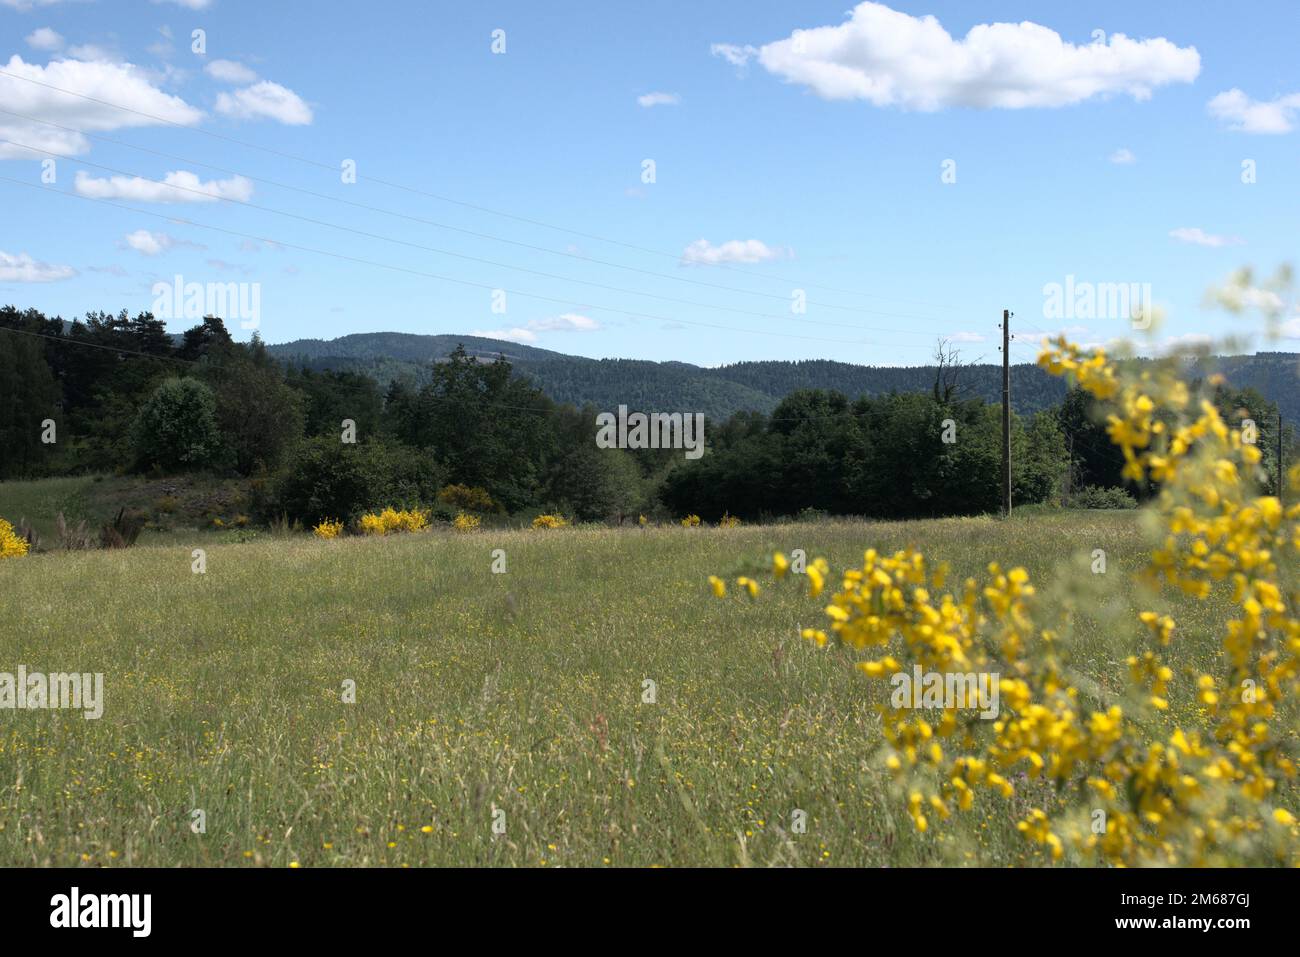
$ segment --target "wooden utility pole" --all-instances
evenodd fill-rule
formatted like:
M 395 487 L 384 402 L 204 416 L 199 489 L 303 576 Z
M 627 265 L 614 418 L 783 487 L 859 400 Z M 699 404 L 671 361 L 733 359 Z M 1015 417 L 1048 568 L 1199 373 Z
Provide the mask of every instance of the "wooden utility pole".
M 1283 427 L 1282 416 L 1279 410 L 1278 418 L 1277 437 L 1277 484 L 1276 488 L 1278 501 L 1285 503 L 1284 492 L 1283 437 Z
M 1010 517 L 1012 504 L 1011 449 L 1010 439 L 1011 435 L 1010 381 L 1009 350 L 1010 338 L 1009 327 L 1010 311 L 1004 309 L 1002 325 L 1002 345 L 1003 363 L 1002 386 L 1002 461 L 1003 511 L 1004 517 Z

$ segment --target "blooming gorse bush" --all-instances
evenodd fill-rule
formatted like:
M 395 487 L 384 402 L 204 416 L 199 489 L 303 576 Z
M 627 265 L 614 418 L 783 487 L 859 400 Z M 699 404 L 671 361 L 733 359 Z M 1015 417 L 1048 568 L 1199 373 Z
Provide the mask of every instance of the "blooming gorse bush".
M 534 529 L 551 529 L 565 527 L 570 523 L 561 515 L 543 514 L 535 517 L 530 525 Z
M 476 531 L 480 526 L 480 519 L 476 516 L 468 514 L 464 512 L 460 512 L 453 518 L 452 525 L 455 531 L 465 533 Z
M 982 801 L 1008 801 L 1018 817 L 1016 828 L 1050 860 L 1119 865 L 1300 864 L 1300 828 L 1294 815 L 1300 646 L 1296 569 L 1300 567 L 1300 508 L 1258 493 L 1260 454 L 1179 376 L 1176 360 L 1129 371 L 1098 350 L 1088 353 L 1062 339 L 1045 347 L 1038 364 L 1054 375 L 1069 376 L 1107 408 L 1109 437 L 1124 452 L 1126 478 L 1159 486 L 1147 513 L 1155 532 L 1149 562 L 1139 579 L 1156 603 L 1161 588 L 1176 588 L 1204 602 L 1221 591 L 1232 609 L 1219 632 L 1219 654 L 1203 672 L 1177 675 L 1166 658 L 1179 633 L 1175 620 L 1154 607 L 1137 612 L 1124 691 L 1109 693 L 1083 678 L 1071 661 L 1071 604 L 1040 598 L 1024 569 L 989 565 L 985 576 L 947 586 L 947 568 L 910 549 L 886 556 L 868 549 L 860 567 L 846 569 L 825 610 L 827 625 L 802 631 L 818 647 L 832 641 L 864 654 L 857 667 L 871 678 L 890 679 L 916 668 L 946 676 L 980 673 L 996 676 L 1000 708 L 992 721 L 950 700 L 923 708 L 880 705 L 885 742 L 878 757 L 918 832 L 933 832 Z M 830 569 L 820 558 L 807 567 L 808 593 L 815 598 L 824 590 Z M 772 559 L 775 578 L 786 577 L 789 562 L 779 554 Z M 711 576 L 713 594 L 724 596 L 725 583 Z M 736 582 L 753 596 L 757 588 L 747 579 Z M 1300 485 L 1300 465 L 1290 473 L 1292 485 Z
M 338 537 L 343 531 L 344 527 L 341 521 L 329 519 L 324 519 L 312 529 L 315 536 L 324 539 L 333 539 Z
M 28 552 L 29 544 L 26 539 L 17 535 L 11 523 L 0 517 L 0 559 L 25 556 Z
M 385 535 L 400 532 L 418 532 L 428 527 L 428 513 L 417 510 L 395 510 L 390 507 L 378 513 L 369 513 L 361 516 L 358 523 L 363 534 L 372 535 Z

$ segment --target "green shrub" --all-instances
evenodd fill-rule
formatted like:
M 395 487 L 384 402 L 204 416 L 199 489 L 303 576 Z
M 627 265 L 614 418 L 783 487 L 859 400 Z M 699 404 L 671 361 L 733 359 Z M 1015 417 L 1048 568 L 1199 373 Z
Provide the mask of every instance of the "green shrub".
M 430 453 L 373 440 L 354 445 L 342 443 L 336 436 L 324 436 L 300 442 L 279 478 L 265 510 L 270 516 L 282 516 L 312 528 L 328 517 L 349 521 L 369 510 L 391 506 L 396 508 L 417 506 L 434 500 L 443 478 L 442 470 Z
M 137 469 L 144 470 L 154 469 L 169 473 L 205 467 L 214 460 L 222 444 L 216 421 L 216 401 L 214 393 L 207 385 L 193 378 L 172 378 L 163 381 L 152 393 L 135 418 L 131 431 L 131 441 Z
M 1070 495 L 1067 507 L 1081 509 L 1132 509 L 1137 507 L 1137 502 L 1125 489 L 1118 487 L 1085 486 Z

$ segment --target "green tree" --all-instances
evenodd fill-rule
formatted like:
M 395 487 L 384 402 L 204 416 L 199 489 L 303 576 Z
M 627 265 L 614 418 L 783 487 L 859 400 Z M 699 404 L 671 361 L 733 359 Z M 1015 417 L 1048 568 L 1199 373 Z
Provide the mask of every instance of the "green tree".
M 150 396 L 134 420 L 131 437 L 136 466 L 142 469 L 158 468 L 166 472 L 184 471 L 205 467 L 214 461 L 221 447 L 221 439 L 216 420 L 216 401 L 213 390 L 195 378 L 172 378 L 163 381 Z

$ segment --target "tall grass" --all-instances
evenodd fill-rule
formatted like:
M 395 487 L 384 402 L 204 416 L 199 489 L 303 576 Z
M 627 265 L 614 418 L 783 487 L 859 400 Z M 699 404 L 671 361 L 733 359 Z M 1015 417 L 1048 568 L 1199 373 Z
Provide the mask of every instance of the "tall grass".
M 1080 611 L 1075 654 L 1100 688 L 1125 682 L 1123 635 L 1132 633 L 1128 578 L 1142 558 L 1134 513 L 1093 513 L 882 524 L 835 522 L 714 529 L 568 529 L 325 541 L 306 536 L 223 545 L 206 538 L 148 549 L 30 556 L 0 563 L 0 670 L 104 672 L 106 705 L 97 722 L 73 712 L 0 711 L 0 865 L 819 865 L 1032 864 L 1045 861 L 1013 828 L 1019 809 L 990 799 L 957 841 L 917 834 L 870 760 L 880 738 L 872 706 L 881 685 L 854 674 L 848 654 L 811 648 L 797 628 L 820 621 L 822 606 L 785 589 L 758 602 L 709 596 L 706 575 L 738 570 L 776 549 L 826 556 L 836 568 L 861 560 L 862 549 L 915 545 L 950 561 L 955 575 L 975 573 L 992 560 L 1023 565 L 1041 582 L 1062 566 L 1096 594 Z M 1215 652 L 1214 605 L 1190 602 L 1177 608 L 1185 666 Z M 1107 550 L 1108 572 L 1092 576 L 1087 558 L 1094 547 Z M 206 575 L 191 572 L 191 547 L 206 548 Z M 507 573 L 492 574 L 493 548 L 506 551 Z M 195 808 L 206 813 L 206 833 L 190 828 Z M 341 701 L 345 681 L 355 681 L 356 704 Z M 653 681 L 658 701 L 643 703 L 644 681 Z M 494 811 L 504 811 L 505 834 L 493 834 Z M 804 833 L 791 827 L 795 810 L 807 813 Z

